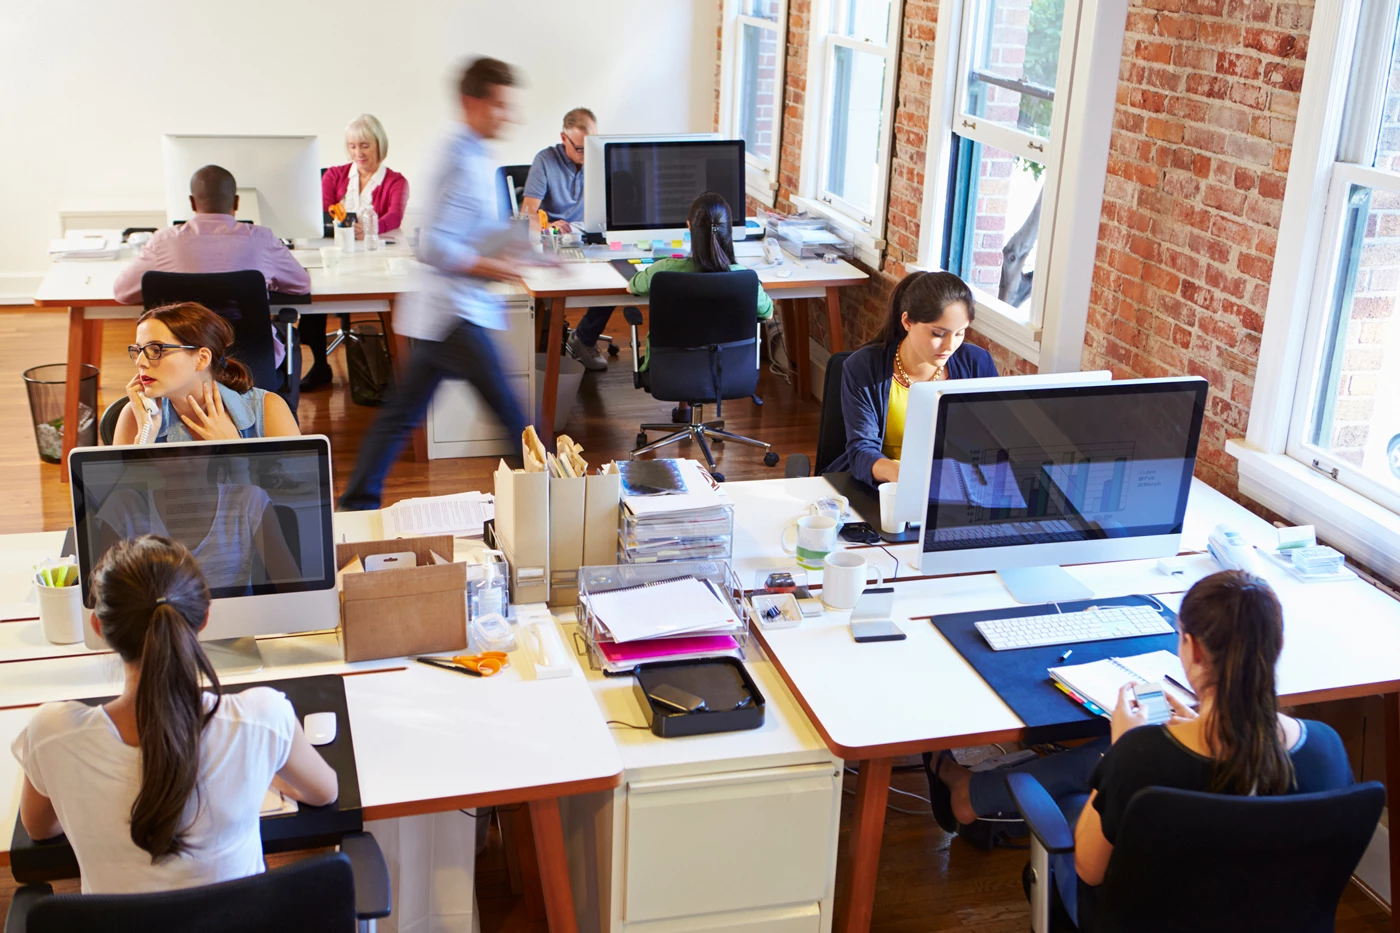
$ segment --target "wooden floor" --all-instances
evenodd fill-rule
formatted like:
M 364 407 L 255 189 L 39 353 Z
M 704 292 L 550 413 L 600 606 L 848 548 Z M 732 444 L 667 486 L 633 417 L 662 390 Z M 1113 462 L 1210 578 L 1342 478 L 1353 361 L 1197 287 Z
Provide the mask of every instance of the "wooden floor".
M 888 812 L 872 929 L 878 933 L 930 933 L 935 930 L 968 933 L 1021 933 L 1029 928 L 1029 918 L 1019 880 L 1026 852 L 1006 849 L 984 854 L 940 830 L 922 801 L 895 793 L 890 803 L 911 813 Z M 72 521 L 68 488 L 59 482 L 57 466 L 39 463 L 20 374 L 27 367 L 64 359 L 67 320 L 60 314 L 29 312 L 0 312 L 0 385 L 11 389 L 0 394 L 0 433 L 10 441 L 0 446 L 0 500 L 6 501 L 0 533 L 62 529 Z M 631 388 L 629 351 L 624 348 L 605 374 L 587 375 L 566 430 L 584 446 L 592 463 L 627 455 L 640 421 L 668 420 L 670 406 Z M 731 402 L 726 411 L 728 429 L 771 442 L 779 455 L 814 452 L 818 407 L 814 401 L 799 401 L 784 380 L 765 372 L 760 390 L 766 404 Z M 357 451 L 357 441 L 375 410 L 351 405 L 346 391 L 343 353 L 332 357 L 337 381 L 335 388 L 303 397 L 300 410 L 303 432 L 327 434 L 332 440 L 337 488 L 345 482 Z M 385 504 L 403 497 L 489 489 L 495 459 L 400 462 L 389 476 Z M 544 933 L 547 925 L 527 918 L 522 898 L 511 895 L 500 837 L 493 832 L 478 862 L 477 877 L 482 929 L 488 933 Z M 124 351 L 135 329 L 127 323 L 108 323 L 105 333 L 100 398 L 104 405 L 121 392 L 133 368 Z M 1337 933 L 1379 933 L 1389 929 L 1389 915 L 1353 886 L 1345 894 L 1337 918 Z M 720 468 L 730 480 L 780 477 L 782 467 L 764 467 L 760 449 L 718 446 Z M 928 785 L 920 772 L 896 772 L 894 787 L 926 798 Z M 842 811 L 842 852 L 848 836 L 854 778 L 847 778 L 848 800 Z M 7 872 L 0 872 L 0 913 L 8 908 L 13 883 Z M 608 330 L 625 342 L 620 314 Z M 674 455 L 699 457 L 699 451 L 683 447 Z

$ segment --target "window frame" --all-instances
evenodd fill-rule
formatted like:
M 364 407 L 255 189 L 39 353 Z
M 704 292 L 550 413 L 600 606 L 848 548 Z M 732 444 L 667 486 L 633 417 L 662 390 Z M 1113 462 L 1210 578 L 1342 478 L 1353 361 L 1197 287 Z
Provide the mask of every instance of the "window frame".
M 742 0 L 725 0 L 722 12 L 719 132 L 727 138 L 736 139 L 743 138 L 740 101 L 743 85 L 739 75 L 744 25 L 750 25 L 774 32 L 777 42 L 775 113 L 771 154 L 766 160 L 745 151 L 746 192 L 749 197 L 770 208 L 776 201 L 779 184 L 784 116 L 786 104 L 786 67 L 789 0 L 778 0 L 778 15 L 775 21 L 746 15 L 741 12 Z

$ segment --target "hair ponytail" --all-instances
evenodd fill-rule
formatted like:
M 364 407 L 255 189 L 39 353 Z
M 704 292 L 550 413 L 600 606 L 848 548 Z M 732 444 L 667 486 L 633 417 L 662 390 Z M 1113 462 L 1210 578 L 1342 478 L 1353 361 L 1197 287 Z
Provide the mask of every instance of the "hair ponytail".
M 208 349 L 211 355 L 210 372 L 215 380 L 238 394 L 247 393 L 253 386 L 253 378 L 250 370 L 244 363 L 228 355 L 235 338 L 234 332 L 227 320 L 200 304 L 193 302 L 184 302 L 151 309 L 142 314 L 137 323 L 149 320 L 159 321 L 169 329 L 179 343 Z
M 1223 571 L 1201 580 L 1184 596 L 1179 617 L 1180 631 L 1193 637 L 1207 655 L 1210 683 L 1196 686 L 1214 689 L 1213 705 L 1203 726 L 1213 748 L 1215 761 L 1210 790 L 1217 793 L 1272 795 L 1287 793 L 1295 784 L 1294 769 L 1279 728 L 1275 668 L 1283 643 L 1282 607 L 1272 589 L 1260 578 L 1241 571 Z
M 932 323 L 938 321 L 949 306 L 956 303 L 962 303 L 967 310 L 969 322 L 975 319 L 975 302 L 970 287 L 955 274 L 945 271 L 908 273 L 896 286 L 891 296 L 888 314 L 880 331 L 872 343 L 893 346 L 901 342 L 907 333 L 903 318 L 906 313 L 912 323 Z
M 253 386 L 253 378 L 250 370 L 243 362 L 223 355 L 217 362 L 211 365 L 211 369 L 216 380 L 238 394 L 247 393 Z
M 185 840 L 187 804 L 192 796 L 197 798 L 202 731 L 217 709 L 220 689 L 217 676 L 196 638 L 209 609 L 209 591 L 195 560 L 183 546 L 157 535 L 119 542 L 104 555 L 93 574 L 94 611 L 107 641 L 125 662 L 140 666 L 134 707 L 141 764 L 141 783 L 130 813 L 132 842 L 150 854 L 154 863 L 189 851 Z M 207 681 L 217 700 L 205 711 L 201 678 Z
M 688 217 L 691 239 L 691 257 L 701 273 L 727 272 L 735 262 L 732 240 L 732 215 L 727 201 L 718 193 L 706 192 L 697 197 L 691 206 Z

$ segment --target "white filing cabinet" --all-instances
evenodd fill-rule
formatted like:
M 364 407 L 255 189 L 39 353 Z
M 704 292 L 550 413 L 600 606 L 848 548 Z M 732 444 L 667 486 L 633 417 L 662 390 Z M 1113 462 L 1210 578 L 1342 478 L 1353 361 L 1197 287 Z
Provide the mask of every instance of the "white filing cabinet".
M 561 800 L 580 933 L 685 933 L 722 930 L 749 933 L 830 933 L 841 794 L 841 763 L 831 755 L 755 641 L 749 651 L 748 668 L 767 700 L 765 724 L 758 730 L 661 740 L 648 731 L 613 728 L 625 768 L 624 783 L 616 790 Z M 638 724 L 645 722 L 629 677 L 604 678 L 581 659 L 606 719 Z
M 428 459 L 493 456 L 519 452 L 520 437 L 511 438 L 484 401 L 470 384 L 461 380 L 444 380 L 430 404 L 427 420 Z M 534 348 L 535 335 L 533 306 L 527 294 L 521 289 L 501 286 L 510 327 L 503 331 L 490 331 L 507 382 L 512 388 L 528 422 L 532 420 L 535 387 Z

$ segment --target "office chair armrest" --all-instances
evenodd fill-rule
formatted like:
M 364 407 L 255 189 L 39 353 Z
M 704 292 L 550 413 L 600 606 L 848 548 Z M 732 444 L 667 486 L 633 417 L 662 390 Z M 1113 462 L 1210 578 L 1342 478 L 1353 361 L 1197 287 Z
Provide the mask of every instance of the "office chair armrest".
M 1026 773 L 1012 772 L 1006 778 L 1007 787 L 1019 811 L 1036 840 L 1051 854 L 1062 854 L 1074 851 L 1074 838 L 1073 833 L 1057 804 L 1035 777 Z
M 46 897 L 52 896 L 53 890 L 49 884 L 29 884 L 18 887 L 14 892 L 5 921 L 4 933 L 25 933 L 27 926 L 27 917 L 33 906 Z
M 643 320 L 641 309 L 635 306 L 624 306 L 623 311 L 624 318 L 629 326 L 631 347 L 633 351 L 632 376 L 634 388 L 641 389 L 643 385 L 640 368 L 642 350 L 639 341 L 637 328 L 642 324 Z
M 364 831 L 343 835 L 340 844 L 340 851 L 348 857 L 352 866 L 355 894 L 355 906 L 358 917 L 362 920 L 388 917 L 392 908 L 390 877 L 382 852 L 372 834 Z
M 624 320 L 633 327 L 640 326 L 643 322 L 642 312 L 637 306 L 627 306 L 623 308 Z
M 311 293 L 299 294 L 283 293 L 274 291 L 269 291 L 269 305 L 290 305 L 312 304 L 312 298 Z
M 811 475 L 811 463 L 809 457 L 804 454 L 792 454 L 786 459 L 784 473 L 785 478 L 807 477 Z
M 275 314 L 275 321 L 279 324 L 288 325 L 297 323 L 299 319 L 299 312 L 292 308 L 279 308 Z

